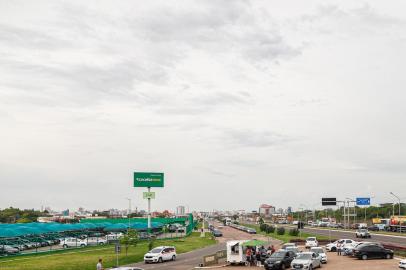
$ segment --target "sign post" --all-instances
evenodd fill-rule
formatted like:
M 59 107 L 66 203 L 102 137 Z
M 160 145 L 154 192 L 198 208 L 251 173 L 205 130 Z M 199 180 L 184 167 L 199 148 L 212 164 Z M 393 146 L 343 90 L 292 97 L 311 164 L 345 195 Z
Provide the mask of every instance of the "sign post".
M 151 225 L 151 199 L 155 199 L 155 193 L 151 191 L 151 187 L 164 187 L 164 173 L 139 172 L 134 172 L 134 187 L 147 187 L 148 192 L 144 192 L 143 194 L 143 198 L 148 200 L 148 231 L 150 231 L 152 226 Z
M 370 202 L 371 198 L 369 197 L 366 197 L 362 198 L 356 198 L 356 202 L 357 206 L 370 206 Z M 364 210 L 364 222 L 366 222 L 366 211 L 367 207 L 365 207 Z

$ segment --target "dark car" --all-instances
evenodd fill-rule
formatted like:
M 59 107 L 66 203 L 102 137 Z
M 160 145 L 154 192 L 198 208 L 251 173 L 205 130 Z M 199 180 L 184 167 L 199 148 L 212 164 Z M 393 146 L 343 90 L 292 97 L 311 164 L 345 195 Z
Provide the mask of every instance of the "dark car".
M 213 236 L 218 237 L 222 237 L 223 235 L 221 231 L 219 230 L 214 229 L 213 231 L 212 229 L 212 232 Z
M 282 269 L 289 268 L 295 256 L 295 254 L 291 251 L 280 250 L 272 254 L 269 258 L 265 260 L 264 265 L 264 266 L 266 270 L 275 269 Z
M 392 259 L 394 255 L 394 252 L 379 245 L 373 244 L 361 244 L 355 248 L 354 253 L 353 251 L 353 256 L 356 257 L 360 259 L 366 260 L 370 258 L 381 258 Z

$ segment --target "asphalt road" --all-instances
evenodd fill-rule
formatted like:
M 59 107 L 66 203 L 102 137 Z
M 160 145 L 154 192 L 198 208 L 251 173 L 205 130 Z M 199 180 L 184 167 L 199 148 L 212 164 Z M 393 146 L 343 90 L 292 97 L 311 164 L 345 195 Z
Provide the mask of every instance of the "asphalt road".
M 219 230 L 221 230 L 224 236 L 218 238 L 218 244 L 188 252 L 189 253 L 178 254 L 176 261 L 171 261 L 158 264 L 151 264 L 139 263 L 128 265 L 139 267 L 146 270 L 153 269 L 159 270 L 163 269 L 168 270 L 186 270 L 193 269 L 201 263 L 203 256 L 213 254 L 218 251 L 226 249 L 226 242 L 230 240 L 260 239 L 266 241 L 269 239 L 261 235 L 251 234 L 246 233 L 227 226 L 225 226 Z M 281 241 L 275 240 L 271 241 L 273 245 L 278 246 Z M 214 224 L 216 227 L 220 224 Z
M 356 240 L 361 241 L 360 239 L 355 237 L 355 232 L 346 231 L 338 230 L 333 230 L 329 231 L 328 229 L 323 229 L 311 227 L 306 227 L 301 231 L 303 232 L 312 234 L 313 233 L 318 235 L 329 236 L 331 232 L 331 237 L 337 239 L 341 238 L 352 239 Z M 406 248 L 406 237 L 404 236 L 393 236 L 389 235 L 375 234 L 371 231 L 371 238 L 365 239 L 363 240 L 368 241 L 375 241 L 387 244 L 393 244 L 391 245 L 401 246 Z
M 193 269 L 194 267 L 199 265 L 202 261 L 203 256 L 215 253 L 217 251 L 221 250 L 225 248 L 225 243 L 221 243 L 215 245 L 200 249 L 189 252 L 188 253 L 178 254 L 176 261 L 172 261 L 166 262 L 160 264 L 156 263 L 155 264 L 151 264 L 139 263 L 129 265 L 131 266 L 136 266 L 146 270 L 149 269 L 166 269 L 170 270 L 189 269 Z

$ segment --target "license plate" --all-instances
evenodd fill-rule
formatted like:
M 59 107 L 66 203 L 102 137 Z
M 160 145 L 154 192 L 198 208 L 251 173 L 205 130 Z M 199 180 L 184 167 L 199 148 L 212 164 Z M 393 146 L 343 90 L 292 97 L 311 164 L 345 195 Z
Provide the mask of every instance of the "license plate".
M 299 269 L 302 268 L 298 265 L 295 265 L 294 267 L 295 269 Z

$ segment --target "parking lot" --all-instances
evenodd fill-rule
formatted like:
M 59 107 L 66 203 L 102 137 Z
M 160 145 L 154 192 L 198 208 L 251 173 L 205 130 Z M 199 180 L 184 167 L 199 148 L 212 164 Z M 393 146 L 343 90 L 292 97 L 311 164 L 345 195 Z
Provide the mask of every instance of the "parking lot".
M 349 258 L 345 256 L 337 256 L 335 252 L 333 253 L 328 253 L 327 255 L 329 260 L 327 264 L 323 264 L 322 269 L 337 270 L 378 270 L 395 269 L 399 269 L 398 266 L 399 260 L 395 259 L 387 260 L 370 260 L 364 261 L 352 258 Z M 228 266 L 223 269 L 264 269 L 261 267 L 256 267 L 234 266 Z
M 396 259 L 388 259 L 390 260 L 383 259 L 367 260 L 365 261 L 346 256 L 337 256 L 337 252 L 327 252 L 328 259 L 328 263 L 322 265 L 322 269 L 340 270 L 344 269 L 365 270 L 375 270 L 394 269 L 398 269 L 399 260 L 395 258 Z M 236 240 L 243 239 L 247 239 L 248 234 L 239 231 L 230 227 L 224 227 L 223 231 L 226 236 L 222 241 L 226 242 L 227 240 L 232 239 Z M 234 266 L 233 266 L 228 266 L 224 269 L 264 269 L 261 267 Z M 268 240 L 264 236 L 258 235 L 251 235 L 251 238 L 255 238 L 264 240 Z M 280 245 L 278 241 L 271 241 L 278 249 Z M 305 247 L 300 247 L 301 251 L 305 251 Z

